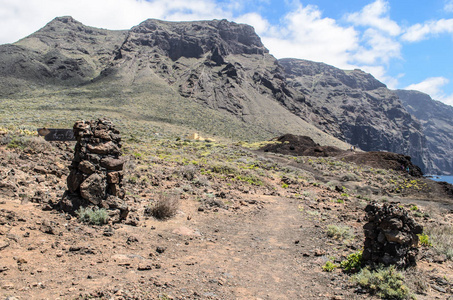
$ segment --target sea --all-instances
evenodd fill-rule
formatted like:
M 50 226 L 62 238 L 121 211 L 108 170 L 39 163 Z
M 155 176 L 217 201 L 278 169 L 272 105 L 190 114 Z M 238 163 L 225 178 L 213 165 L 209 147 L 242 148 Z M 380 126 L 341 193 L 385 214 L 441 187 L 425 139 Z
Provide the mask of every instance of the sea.
M 447 183 L 453 184 L 453 176 L 436 175 L 428 175 L 424 177 L 426 177 L 435 181 L 442 181 L 449 182 Z

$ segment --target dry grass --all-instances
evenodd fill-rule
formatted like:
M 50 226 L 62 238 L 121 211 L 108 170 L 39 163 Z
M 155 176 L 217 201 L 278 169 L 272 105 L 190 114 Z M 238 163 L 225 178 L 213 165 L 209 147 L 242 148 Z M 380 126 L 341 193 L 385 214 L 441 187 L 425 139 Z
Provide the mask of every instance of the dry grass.
M 431 241 L 434 248 L 438 253 L 446 255 L 447 258 L 451 260 L 453 259 L 453 226 L 449 225 L 445 225 L 441 226 L 432 226 L 425 228 L 425 232 L 429 237 Z
M 154 204 L 151 209 L 151 215 L 157 219 L 163 220 L 168 219 L 172 217 L 176 214 L 179 207 L 179 198 L 180 198 L 179 194 L 173 193 L 160 193 L 156 195 L 157 199 L 156 199 Z

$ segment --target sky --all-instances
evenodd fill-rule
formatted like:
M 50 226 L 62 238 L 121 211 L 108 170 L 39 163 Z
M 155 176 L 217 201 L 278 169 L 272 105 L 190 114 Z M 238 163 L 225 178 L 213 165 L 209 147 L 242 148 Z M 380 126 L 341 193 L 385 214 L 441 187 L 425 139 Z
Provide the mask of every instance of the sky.
M 427 93 L 434 99 L 453 106 L 453 0 L 414 0 L 410 1 L 394 0 L 345 0 L 341 1 L 325 0 L 134 0 L 0 0 L 0 44 L 12 43 L 36 31 L 58 16 L 71 16 L 85 25 L 109 29 L 128 29 L 149 18 L 173 21 L 181 21 L 222 19 L 252 25 L 266 47 L 277 58 L 297 58 L 326 63 L 342 69 L 361 69 L 371 74 L 392 89 L 413 89 Z

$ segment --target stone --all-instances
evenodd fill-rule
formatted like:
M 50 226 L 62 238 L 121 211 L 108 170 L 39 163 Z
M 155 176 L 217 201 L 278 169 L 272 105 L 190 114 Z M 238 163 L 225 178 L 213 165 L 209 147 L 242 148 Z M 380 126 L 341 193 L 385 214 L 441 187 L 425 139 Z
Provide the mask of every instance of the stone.
M 125 162 L 125 158 L 123 157 L 118 158 L 110 157 L 104 157 L 106 158 L 102 158 L 100 162 L 100 165 L 108 170 L 121 171 Z
M 84 177 L 83 174 L 82 174 L 75 169 L 71 169 L 70 173 L 67 178 L 67 185 L 70 192 L 74 193 L 78 190 L 80 185 L 83 181 Z
M 105 129 L 101 129 L 103 130 L 97 130 L 94 132 L 94 136 L 98 138 L 105 139 L 103 140 L 111 141 L 112 139 L 110 133 Z
M 418 244 L 419 240 L 417 234 L 423 231 L 422 226 L 416 223 L 414 219 L 402 208 L 392 204 L 382 204 L 372 203 L 365 208 L 367 215 L 367 223 L 363 226 L 365 235 L 364 248 L 362 256 L 363 261 L 368 264 L 375 265 L 383 264 L 387 266 L 390 265 L 395 265 L 399 268 L 406 268 L 415 265 L 418 252 Z
M 119 149 L 117 145 L 111 141 L 107 142 L 96 145 L 88 144 L 87 146 L 87 150 L 92 153 L 99 154 L 109 154 L 116 155 L 120 153 Z
M 105 178 L 99 174 L 95 173 L 84 180 L 80 186 L 80 193 L 83 198 L 89 201 L 93 204 L 98 205 L 106 196 L 106 188 L 107 184 Z
M 119 184 L 123 176 L 121 172 L 111 172 L 107 173 L 107 182 L 110 183 L 115 184 Z
M 89 161 L 85 160 L 79 163 L 78 168 L 80 171 L 88 175 L 90 175 L 95 172 L 96 168 L 94 164 Z

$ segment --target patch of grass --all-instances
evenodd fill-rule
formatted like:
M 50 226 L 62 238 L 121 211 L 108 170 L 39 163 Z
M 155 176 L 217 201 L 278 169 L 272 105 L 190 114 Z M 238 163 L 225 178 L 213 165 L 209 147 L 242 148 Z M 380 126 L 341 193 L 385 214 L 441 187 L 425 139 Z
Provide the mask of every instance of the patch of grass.
M 108 213 L 105 209 L 101 209 L 95 208 L 96 209 L 89 208 L 85 208 L 81 207 L 75 212 L 78 216 L 79 220 L 80 220 L 87 223 L 97 225 L 102 225 L 107 223 L 108 217 Z
M 347 226 L 339 225 L 334 225 L 332 224 L 327 226 L 327 235 L 330 237 L 337 239 L 347 239 L 352 237 L 353 235 L 351 232 L 351 228 Z
M 157 219 L 164 220 L 173 217 L 176 213 L 179 207 L 179 198 L 180 198 L 179 194 L 173 193 L 169 194 L 163 193 L 159 193 L 155 202 L 150 211 L 152 216 Z
M 394 266 L 391 266 L 387 268 L 380 268 L 376 270 L 371 270 L 367 268 L 362 269 L 360 272 L 352 277 L 352 281 L 354 282 L 372 294 L 375 294 L 382 298 L 387 299 L 408 299 L 410 295 L 409 289 L 404 283 L 404 277 L 402 273 L 398 272 Z
M 312 216 L 318 216 L 320 213 L 318 211 L 314 210 L 307 210 L 306 213 Z

